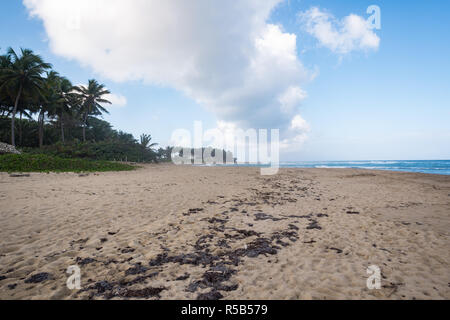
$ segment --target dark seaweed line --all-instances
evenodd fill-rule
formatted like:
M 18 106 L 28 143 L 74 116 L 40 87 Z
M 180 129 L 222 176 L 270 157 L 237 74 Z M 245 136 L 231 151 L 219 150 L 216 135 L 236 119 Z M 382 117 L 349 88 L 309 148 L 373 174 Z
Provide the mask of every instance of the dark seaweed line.
M 238 271 L 232 267 L 238 267 L 244 258 L 256 258 L 260 256 L 276 255 L 283 248 L 288 247 L 299 240 L 298 234 L 299 228 L 293 224 L 289 224 L 288 229 L 274 232 L 266 237 L 252 230 L 242 230 L 226 226 L 230 219 L 230 215 L 240 211 L 236 207 L 243 205 L 253 206 L 262 205 L 270 205 L 274 207 L 289 202 L 297 202 L 297 199 L 284 196 L 288 193 L 282 191 L 295 191 L 291 187 L 281 191 L 282 185 L 278 183 L 272 185 L 272 189 L 280 189 L 280 192 L 262 192 L 252 189 L 253 195 L 252 199 L 234 199 L 225 201 L 221 204 L 235 203 L 222 213 L 223 218 L 207 218 L 202 220 L 213 225 L 209 233 L 198 238 L 191 253 L 178 255 L 170 255 L 167 248 L 148 263 L 151 268 L 163 266 L 170 263 L 177 263 L 181 265 L 188 265 L 210 267 L 200 279 L 191 281 L 185 292 L 195 293 L 198 289 L 209 289 L 211 291 L 197 295 L 197 300 L 217 300 L 223 298 L 222 292 L 228 292 L 237 290 L 239 285 L 225 285 L 224 282 L 229 282 Z M 108 299 L 116 297 L 125 298 L 160 298 L 160 293 L 168 288 L 163 287 L 132 290 L 127 287 L 157 276 L 159 272 L 154 272 L 148 275 L 141 275 L 131 281 L 110 283 L 106 281 L 97 282 L 94 286 L 88 287 L 86 291 L 91 290 L 91 296 L 102 296 Z M 312 214 L 305 216 L 284 216 L 277 218 L 261 212 L 254 214 L 254 221 L 270 220 L 275 222 L 285 220 L 303 218 L 309 219 L 311 223 L 308 229 L 321 229 Z M 230 249 L 229 242 L 246 239 L 253 237 L 257 238 L 244 247 L 236 250 L 226 250 L 217 255 L 210 254 L 211 241 L 218 238 L 217 247 L 224 249 Z M 126 275 L 144 274 L 152 269 L 137 264 L 126 271 Z M 182 215 L 187 216 L 206 212 L 204 208 L 195 208 Z M 175 281 L 187 280 L 191 275 L 186 274 Z M 208 201 L 207 205 L 221 205 L 215 201 Z M 297 191 L 307 192 L 309 188 L 297 188 Z M 248 213 L 244 209 L 241 213 Z

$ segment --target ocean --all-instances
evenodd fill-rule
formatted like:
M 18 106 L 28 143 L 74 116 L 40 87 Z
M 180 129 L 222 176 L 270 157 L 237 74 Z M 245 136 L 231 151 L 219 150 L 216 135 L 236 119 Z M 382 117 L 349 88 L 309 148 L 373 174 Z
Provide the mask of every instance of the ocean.
M 392 171 L 411 172 L 416 172 L 432 174 L 450 175 L 450 160 L 416 160 L 412 161 L 331 161 L 309 162 L 284 162 L 280 163 L 280 167 L 285 168 L 350 168 L 359 169 L 382 170 Z

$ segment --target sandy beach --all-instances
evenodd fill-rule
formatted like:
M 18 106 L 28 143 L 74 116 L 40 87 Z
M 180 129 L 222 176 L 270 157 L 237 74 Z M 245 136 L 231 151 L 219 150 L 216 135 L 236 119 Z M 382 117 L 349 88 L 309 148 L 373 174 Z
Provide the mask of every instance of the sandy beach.
M 264 177 L 254 168 L 183 167 L 170 165 L 147 165 L 135 171 L 82 175 L 71 173 L 32 174 L 28 177 L 11 177 L 6 173 L 0 173 L 0 299 L 372 299 L 450 299 L 450 176 L 339 169 L 281 169 L 279 175 Z M 373 291 L 367 288 L 367 268 L 373 264 L 382 270 L 382 289 Z M 76 264 L 81 270 L 81 290 L 68 290 L 66 268 Z

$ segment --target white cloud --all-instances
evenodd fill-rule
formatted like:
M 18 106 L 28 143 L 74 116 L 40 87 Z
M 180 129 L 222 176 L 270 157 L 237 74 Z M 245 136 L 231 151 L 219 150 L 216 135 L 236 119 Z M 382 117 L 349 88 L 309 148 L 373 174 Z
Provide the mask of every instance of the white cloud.
M 292 130 L 296 130 L 309 131 L 310 129 L 310 128 L 308 124 L 300 115 L 296 115 L 293 119 L 291 123 L 291 128 Z
M 289 87 L 279 98 L 280 105 L 281 109 L 282 112 L 286 113 L 290 113 L 296 110 L 296 109 L 299 105 L 307 96 L 306 92 L 304 91 L 299 87 Z
M 346 54 L 351 52 L 360 50 L 364 51 L 371 50 L 377 50 L 380 43 L 380 38 L 374 32 L 370 26 L 364 18 L 355 14 L 351 14 L 339 20 L 329 13 L 322 11 L 317 7 L 313 7 L 309 11 L 299 13 L 300 20 L 303 24 L 307 32 L 317 38 L 320 44 L 338 54 Z
M 306 95 L 300 86 L 311 77 L 297 57 L 297 36 L 286 32 L 279 26 L 267 23 L 270 13 L 283 0 L 242 0 L 238 1 L 208 0 L 189 1 L 183 0 L 64 0 L 23 0 L 31 15 L 42 19 L 53 52 L 89 67 L 99 74 L 116 81 L 142 80 L 147 83 L 170 86 L 180 90 L 215 114 L 220 121 L 233 124 L 243 128 L 278 128 L 295 138 L 304 132 L 291 133 L 291 121 L 298 113 L 299 104 Z
M 127 104 L 127 100 L 125 96 L 116 94 L 109 94 L 105 96 L 105 99 L 111 102 L 111 105 L 108 106 L 115 107 L 119 107 L 117 108 L 125 107 Z
M 288 130 L 289 133 L 286 138 L 280 141 L 280 146 L 283 151 L 288 152 L 293 152 L 297 151 L 296 149 L 300 148 L 308 138 L 308 134 L 311 129 L 309 125 L 306 120 L 302 118 L 301 114 L 297 114 L 292 120 L 290 124 L 290 128 Z

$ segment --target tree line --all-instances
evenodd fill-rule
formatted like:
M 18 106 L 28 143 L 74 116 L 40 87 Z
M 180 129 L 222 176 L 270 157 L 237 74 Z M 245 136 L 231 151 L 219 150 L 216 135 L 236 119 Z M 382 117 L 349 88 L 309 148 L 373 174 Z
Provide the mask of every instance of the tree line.
M 143 134 L 138 142 L 131 134 L 113 130 L 109 123 L 97 117 L 109 113 L 105 106 L 112 104 L 106 97 L 111 93 L 105 86 L 94 79 L 89 80 L 87 85 L 73 85 L 70 80 L 52 69 L 52 65 L 44 61 L 42 57 L 27 49 L 22 49 L 18 53 L 14 49 L 8 48 L 6 54 L 0 55 L 0 140 L 22 148 L 39 148 L 41 152 L 70 154 L 75 153 L 88 155 L 93 158 L 106 158 L 106 154 L 113 160 L 117 157 L 123 159 L 129 153 L 131 158 L 135 160 L 150 160 L 165 159 L 170 151 L 166 149 L 154 150 L 157 144 L 153 143 L 151 135 Z M 99 148 L 108 149 L 100 154 Z M 120 154 L 112 149 L 122 149 Z
M 86 158 L 98 160 L 141 162 L 148 162 L 171 161 L 173 147 L 155 149 L 158 144 L 152 142 L 152 135 L 142 134 L 138 142 L 131 134 L 114 130 L 108 122 L 98 118 L 102 115 L 109 113 L 105 106 L 112 104 L 106 97 L 111 93 L 104 85 L 93 79 L 89 80 L 86 86 L 82 85 L 74 86 L 70 80 L 52 69 L 52 65 L 44 61 L 42 57 L 27 49 L 21 49 L 19 53 L 10 48 L 0 58 L 0 141 L 19 147 L 25 152 L 43 154 L 67 158 Z M 224 151 L 224 156 L 233 159 L 229 152 Z M 210 152 L 214 156 L 216 149 Z M 206 149 L 202 148 L 202 156 Z
M 40 56 L 25 48 L 18 54 L 10 47 L 6 54 L 0 56 L 0 108 L 1 116 L 11 117 L 11 145 L 16 146 L 15 123 L 17 114 L 31 119 L 33 115 L 37 115 L 39 143 L 40 148 L 43 144 L 44 124 L 47 118 L 58 121 L 61 132 L 61 141 L 65 143 L 64 124 L 65 119 L 77 120 L 82 129 L 83 137 L 83 142 L 86 142 L 86 130 L 88 118 L 92 116 L 97 116 L 108 112 L 104 106 L 112 103 L 104 97 L 110 93 L 103 84 L 99 84 L 96 80 L 89 80 L 88 86 L 75 86 L 65 77 L 61 76 L 55 71 L 51 69 L 52 65 L 45 62 Z

